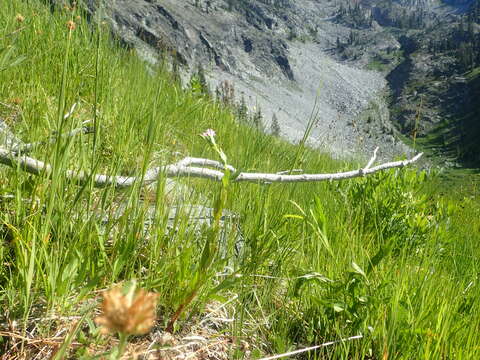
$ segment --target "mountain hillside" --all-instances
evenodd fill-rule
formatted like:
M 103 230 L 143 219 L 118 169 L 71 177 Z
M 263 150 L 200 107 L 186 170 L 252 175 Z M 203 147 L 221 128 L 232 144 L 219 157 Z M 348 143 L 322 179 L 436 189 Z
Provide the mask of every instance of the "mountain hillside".
M 267 105 L 267 94 L 284 94 L 280 106 L 289 111 L 310 113 L 318 90 L 315 137 L 337 147 L 337 156 L 379 143 L 392 153 L 401 149 L 387 116 L 402 112 L 388 109 L 389 92 L 402 99 L 413 78 L 401 78 L 401 71 L 418 66 L 417 51 L 422 22 L 464 10 L 460 7 L 435 9 L 426 15 L 419 11 L 399 18 L 377 1 L 378 13 L 395 25 L 379 25 L 366 5 L 331 1 L 207 2 L 177 3 L 160 0 L 144 2 L 111 1 L 111 8 L 95 9 L 93 0 L 85 8 L 72 1 L 60 6 L 45 0 L 0 0 L 0 309 L 0 352 L 2 360 L 49 359 L 152 359 L 261 360 L 294 357 L 300 359 L 480 359 L 480 280 L 480 175 L 468 170 L 421 169 L 415 161 L 337 159 L 302 142 L 296 145 L 276 135 L 288 131 L 288 124 L 264 129 L 266 109 L 247 114 L 248 93 L 241 94 L 237 84 L 251 85 Z M 479 73 L 475 67 L 463 73 L 469 94 L 479 89 Z M 465 128 L 476 121 L 476 100 L 460 109 Z M 329 111 L 338 116 L 337 130 L 318 121 Z M 319 29 L 305 30 L 312 10 L 325 15 L 316 19 Z M 232 42 L 231 23 L 250 41 Z M 207 89 L 206 82 L 221 74 L 221 87 Z M 475 143 L 470 131 L 463 139 L 451 136 L 453 149 L 456 141 Z M 442 48 L 442 58 L 462 54 Z M 457 131 L 445 125 L 438 135 Z M 202 29 L 201 20 L 216 15 Z M 471 53 L 467 52 L 465 65 L 471 66 Z M 153 47 L 160 33 L 164 42 Z
M 478 166 L 480 149 L 478 142 L 473 140 L 480 132 L 477 114 L 480 108 L 478 88 L 475 84 L 475 75 L 480 64 L 480 45 L 479 22 L 480 6 L 478 1 L 397 1 L 363 1 L 358 5 L 340 13 L 340 18 L 345 21 L 361 14 L 373 24 L 365 28 L 352 30 L 352 40 L 337 47 L 339 59 L 366 63 L 367 67 L 374 68 L 383 73 L 389 83 L 390 95 L 389 105 L 392 123 L 406 137 L 432 148 L 436 155 L 442 154 L 451 160 L 456 161 L 468 166 Z M 380 49 L 376 45 L 381 34 L 390 34 L 398 40 L 399 48 Z
M 93 1 L 89 2 L 89 10 L 97 16 L 105 16 L 111 23 L 116 34 L 129 46 L 135 47 L 143 57 L 153 63 L 165 56 L 173 56 L 176 66 L 194 71 L 200 66 L 204 69 L 212 90 L 224 87 L 225 82 L 234 86 L 237 101 L 261 110 L 265 127 L 269 130 L 272 118 L 277 118 L 282 135 L 294 142 L 301 140 L 310 120 L 315 123 L 309 143 L 329 150 L 337 155 L 369 155 L 377 145 L 382 146 L 382 157 L 408 152 L 407 146 L 396 140 L 394 127 L 390 123 L 385 94 L 387 83 L 383 75 L 348 62 L 337 61 L 332 55 L 338 39 L 348 39 L 351 29 L 337 20 L 338 2 L 298 1 L 176 1 L 121 0 L 107 3 L 106 8 L 97 10 Z M 398 42 L 389 35 L 379 47 L 397 46 Z
M 106 18 L 125 45 L 137 49 L 141 56 L 153 64 L 165 57 L 172 59 L 174 68 L 186 73 L 205 72 L 211 90 L 223 97 L 226 90 L 240 106 L 248 105 L 252 111 L 261 114 L 263 128 L 269 131 L 275 118 L 276 130 L 293 143 L 302 139 L 309 123 L 314 124 L 309 139 L 311 144 L 329 150 L 332 154 L 364 156 L 380 144 L 383 156 L 408 153 L 408 148 L 400 139 L 410 138 L 416 146 L 418 137 L 438 153 L 447 154 L 452 160 L 467 163 L 478 161 L 476 146 L 462 134 L 477 130 L 476 121 L 469 121 L 467 131 L 462 111 L 476 98 L 475 87 L 468 83 L 464 74 L 479 64 L 478 1 L 470 0 L 361 0 L 353 3 L 345 0 L 325 1 L 303 0 L 165 0 L 161 1 L 141 0 L 105 1 L 105 7 L 98 8 L 95 1 L 89 0 L 86 7 L 92 16 Z M 439 143 L 439 134 L 448 139 Z M 50 0 L 60 5 L 63 0 Z

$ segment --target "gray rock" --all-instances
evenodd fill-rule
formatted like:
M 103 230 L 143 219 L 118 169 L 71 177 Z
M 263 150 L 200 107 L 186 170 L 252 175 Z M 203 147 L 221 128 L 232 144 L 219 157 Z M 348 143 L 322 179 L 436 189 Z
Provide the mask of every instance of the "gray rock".
M 146 241 L 151 241 L 153 232 L 158 221 L 161 223 L 166 220 L 166 230 L 165 235 L 170 235 L 178 231 L 180 227 L 184 227 L 184 231 L 193 233 L 194 236 L 199 237 L 204 234 L 206 229 L 213 226 L 214 216 L 214 209 L 208 206 L 201 205 L 184 202 L 166 206 L 166 219 L 157 219 L 158 213 L 156 208 L 153 204 L 147 207 L 144 215 L 144 221 L 143 236 Z M 243 255 L 244 243 L 244 239 L 241 231 L 239 215 L 229 210 L 225 209 L 222 214 L 220 221 L 220 230 L 218 240 L 219 256 L 226 259 L 233 255 L 239 257 Z M 102 225 L 100 231 L 105 235 L 112 232 L 122 217 L 129 216 L 129 206 L 125 203 L 111 204 L 108 214 L 102 213 L 100 216 L 100 222 Z M 163 210 L 159 210 L 163 215 Z

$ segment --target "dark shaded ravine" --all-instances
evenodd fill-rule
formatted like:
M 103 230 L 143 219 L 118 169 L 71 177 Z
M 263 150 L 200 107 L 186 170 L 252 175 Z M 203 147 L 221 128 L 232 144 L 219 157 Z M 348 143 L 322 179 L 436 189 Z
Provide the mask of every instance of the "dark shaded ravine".
M 452 160 L 460 166 L 471 168 L 480 168 L 480 162 L 480 76 L 478 75 L 471 79 L 457 82 L 453 81 L 444 82 L 445 89 L 436 95 L 446 100 L 436 104 L 431 102 L 433 98 L 426 91 L 423 103 L 424 108 L 434 105 L 438 110 L 438 114 L 442 120 L 431 128 L 427 134 L 421 132 L 417 133 L 420 143 L 426 148 L 430 148 L 437 154 Z M 419 49 L 416 41 L 406 36 L 402 36 L 398 39 L 405 59 L 391 71 L 386 77 L 390 91 L 390 99 L 391 121 L 397 129 L 406 135 L 412 134 L 418 130 L 412 129 L 412 125 L 407 125 L 406 117 L 410 114 L 404 108 L 402 101 L 405 97 L 411 95 L 407 88 L 414 77 L 415 65 L 412 55 Z M 415 92 L 423 89 L 414 88 Z
M 410 75 L 414 67 L 413 62 L 410 56 L 415 51 L 417 47 L 415 41 L 406 36 L 401 36 L 398 40 L 401 46 L 404 56 L 404 60 L 398 65 L 388 74 L 386 78 L 390 89 L 392 93 L 394 102 L 401 96 L 402 92 L 410 78 Z

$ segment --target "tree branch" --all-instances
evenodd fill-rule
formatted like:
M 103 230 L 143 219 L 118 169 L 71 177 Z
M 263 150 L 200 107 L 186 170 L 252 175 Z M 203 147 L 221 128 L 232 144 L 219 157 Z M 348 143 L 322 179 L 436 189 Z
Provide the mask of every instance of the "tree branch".
M 12 153 L 17 154 L 25 154 L 29 153 L 38 147 L 48 144 L 52 144 L 56 142 L 57 138 L 54 133 L 49 139 L 42 141 L 35 142 L 24 144 L 19 144 L 15 145 L 10 149 L 9 149 Z M 88 120 L 82 123 L 82 127 L 74 129 L 69 132 L 59 135 L 65 137 L 72 137 L 82 133 L 85 134 L 89 134 L 94 132 L 94 128 L 86 125 L 92 121 Z
M 91 180 L 95 187 L 101 187 L 112 186 L 120 188 L 132 187 L 138 180 L 142 182 L 142 186 L 150 184 L 156 181 L 162 176 L 169 178 L 176 177 L 193 177 L 219 181 L 223 178 L 224 174 L 221 170 L 225 170 L 222 163 L 208 159 L 188 157 L 176 163 L 149 169 L 143 177 L 132 177 L 97 174 L 91 175 L 83 171 L 67 170 L 65 174 L 67 179 L 79 184 L 83 184 Z M 416 162 L 424 153 L 419 153 L 413 158 L 401 161 L 383 163 L 377 166 L 371 167 L 376 158 L 377 149 L 365 168 L 344 172 L 325 174 L 305 174 L 291 175 L 280 173 L 253 173 L 243 172 L 236 174 L 235 168 L 228 166 L 229 170 L 235 177 L 231 180 L 239 182 L 271 183 L 275 182 L 284 183 L 332 181 L 354 178 L 368 175 L 391 168 L 401 168 Z M 19 154 L 0 147 L 0 163 L 16 168 L 17 167 L 31 174 L 51 176 L 52 172 L 52 166 L 34 158 Z

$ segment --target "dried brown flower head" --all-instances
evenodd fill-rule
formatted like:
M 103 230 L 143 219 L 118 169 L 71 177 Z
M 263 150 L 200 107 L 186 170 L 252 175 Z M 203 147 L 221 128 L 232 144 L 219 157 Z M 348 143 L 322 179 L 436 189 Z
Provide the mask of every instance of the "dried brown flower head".
M 77 2 L 75 0 L 71 5 L 70 7 L 68 4 L 64 4 L 63 9 L 63 10 L 72 12 L 76 10 L 77 6 Z
M 66 24 L 68 29 L 71 31 L 75 30 L 76 26 L 75 22 L 71 20 L 69 20 Z
M 158 295 L 141 289 L 136 292 L 133 286 L 125 296 L 119 287 L 115 287 L 103 294 L 104 299 L 101 308 L 103 314 L 95 319 L 96 324 L 102 326 L 101 331 L 103 334 L 120 332 L 126 335 L 140 335 L 148 333 L 154 325 L 155 321 L 156 300 Z
M 15 18 L 15 20 L 19 23 L 21 23 L 25 21 L 25 17 L 20 14 L 17 14 Z
M 15 98 L 11 98 L 10 101 L 11 103 L 15 105 L 19 105 L 23 103 L 23 100 L 22 99 L 18 97 L 13 97 Z

